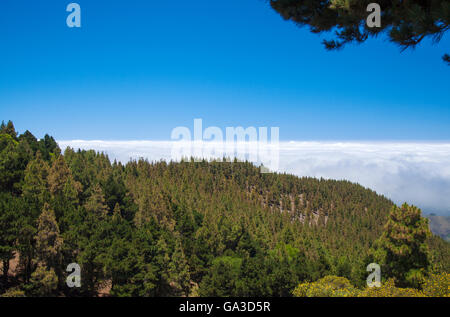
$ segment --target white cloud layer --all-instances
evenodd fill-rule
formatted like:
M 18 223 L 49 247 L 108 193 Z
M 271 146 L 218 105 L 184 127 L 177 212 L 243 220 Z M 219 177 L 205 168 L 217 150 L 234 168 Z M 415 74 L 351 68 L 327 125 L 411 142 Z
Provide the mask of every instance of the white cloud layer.
M 320 177 L 340 180 L 344 179 L 358 183 L 388 197 L 398 204 L 405 202 L 412 203 L 420 207 L 426 212 L 434 212 L 450 216 L 450 143 L 413 143 L 379 142 L 280 142 L 278 171 L 291 173 L 300 176 Z M 111 158 L 125 163 L 130 159 L 143 157 L 150 161 L 171 160 L 174 142 L 168 141 L 91 141 L 73 140 L 57 142 L 63 150 L 68 146 L 77 149 L 92 149 L 106 153 Z

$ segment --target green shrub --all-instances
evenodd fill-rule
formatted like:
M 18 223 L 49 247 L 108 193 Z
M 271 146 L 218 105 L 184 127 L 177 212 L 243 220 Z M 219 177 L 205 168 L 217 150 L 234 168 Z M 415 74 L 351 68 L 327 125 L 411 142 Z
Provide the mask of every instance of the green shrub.
M 422 285 L 423 292 L 426 296 L 435 297 L 450 297 L 450 274 L 445 272 L 440 274 L 431 274 L 425 281 Z
M 381 285 L 381 287 L 368 287 L 364 290 L 357 296 L 362 297 L 424 297 L 425 295 L 420 291 L 415 289 L 409 288 L 400 288 L 396 287 L 393 279 L 389 279 L 389 280 Z
M 25 293 L 24 291 L 19 289 L 20 288 L 10 288 L 4 293 L 0 296 L 1 297 L 25 297 Z
M 359 291 L 354 287 L 351 284 L 348 279 L 343 277 L 331 276 L 327 276 L 317 281 L 310 283 L 303 283 L 297 286 L 293 293 L 294 297 L 353 297 L 357 296 Z

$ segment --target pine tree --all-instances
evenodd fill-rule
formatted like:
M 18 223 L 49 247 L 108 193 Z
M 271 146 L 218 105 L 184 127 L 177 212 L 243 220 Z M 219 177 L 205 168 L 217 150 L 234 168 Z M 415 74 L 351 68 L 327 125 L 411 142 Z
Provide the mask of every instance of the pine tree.
M 35 271 L 32 273 L 31 278 L 29 284 L 25 288 L 29 296 L 46 297 L 54 295 L 57 290 L 58 284 L 58 278 L 56 273 L 54 269 L 46 267 L 43 263 L 40 263 Z
M 113 212 L 112 219 L 114 223 L 121 223 L 119 222 L 123 219 L 121 213 L 120 207 L 118 203 L 116 203 Z
M 91 193 L 84 205 L 83 211 L 83 222 L 79 229 L 81 229 L 82 237 L 78 238 L 75 236 L 77 248 L 76 262 L 82 267 L 83 273 L 83 281 L 81 291 L 83 294 L 91 296 L 95 295 L 105 277 L 106 270 L 105 263 L 108 258 L 108 250 L 112 243 L 114 238 L 111 225 L 112 225 L 111 219 L 107 216 L 108 210 L 102 190 L 99 184 L 95 184 L 91 189 Z
M 25 171 L 24 183 L 22 187 L 22 195 L 29 208 L 33 211 L 37 210 L 41 211 L 43 206 L 45 202 L 49 202 L 48 188 L 48 184 L 47 180 L 49 172 L 49 167 L 46 161 L 43 160 L 40 152 L 38 151 L 34 160 L 30 161 Z
M 189 266 L 180 242 L 178 242 L 175 249 L 170 262 L 169 267 L 170 284 L 173 289 L 174 287 L 174 292 L 184 296 L 188 296 L 190 288 L 190 277 Z
M 39 139 L 39 145 L 38 143 L 39 149 L 42 153 L 43 157 L 45 160 L 50 161 L 54 158 L 59 155 L 61 151 L 58 145 L 54 139 L 54 138 L 46 134 L 43 139 Z
M 106 204 L 104 195 L 100 185 L 97 184 L 93 187 L 92 192 L 85 205 L 86 211 L 91 214 L 95 215 L 97 219 L 101 220 L 105 219 L 108 213 L 108 208 Z
M 61 251 L 63 243 L 63 239 L 60 235 L 59 227 L 54 212 L 46 202 L 43 209 L 43 210 L 38 220 L 38 230 L 35 238 L 36 242 L 37 261 L 44 264 L 49 268 L 58 268 L 61 260 Z
M 69 179 L 71 177 L 71 173 L 62 155 L 59 155 L 53 163 L 50 169 L 48 177 L 48 181 L 50 193 L 55 196 L 62 194 L 66 183 Z
M 13 139 L 17 141 L 18 140 L 16 131 L 14 125 L 12 121 L 7 121 L 9 122 L 5 125 L 3 121 L 0 127 L 0 134 L 6 134 L 10 135 Z
M 20 200 L 8 193 L 0 193 L 0 260 L 2 261 L 4 285 L 7 285 L 8 279 L 9 262 L 14 256 L 14 252 L 17 251 L 17 241 L 19 236 L 20 220 L 20 212 L 23 207 Z
M 45 203 L 50 201 L 50 194 L 48 191 L 48 185 L 47 181 L 49 166 L 43 159 L 39 151 L 37 151 L 35 159 L 29 162 L 24 174 L 24 180 L 22 188 L 22 196 L 26 207 L 22 224 L 20 231 L 19 243 L 20 247 L 20 266 L 24 275 L 24 279 L 27 283 L 33 270 L 34 249 L 36 230 L 36 222 L 43 209 Z
M 382 276 L 395 278 L 397 284 L 401 287 L 406 287 L 410 286 L 417 287 L 424 277 L 428 273 L 430 262 L 429 263 L 427 240 L 431 235 L 428 224 L 428 219 L 421 217 L 421 210 L 414 206 L 410 206 L 405 203 L 401 207 L 393 206 L 390 213 L 382 235 L 377 242 L 377 257 L 383 265 L 382 270 Z
M 20 181 L 23 176 L 23 172 L 21 164 L 21 154 L 19 151 L 18 142 L 14 140 L 10 135 L 6 134 L 0 134 L 0 191 L 7 192 L 12 192 L 17 193 L 16 186 Z
M 39 148 L 38 140 L 36 138 L 30 131 L 27 130 L 22 134 L 18 137 L 19 142 L 26 142 L 30 147 L 32 149 L 33 155 L 35 155 Z

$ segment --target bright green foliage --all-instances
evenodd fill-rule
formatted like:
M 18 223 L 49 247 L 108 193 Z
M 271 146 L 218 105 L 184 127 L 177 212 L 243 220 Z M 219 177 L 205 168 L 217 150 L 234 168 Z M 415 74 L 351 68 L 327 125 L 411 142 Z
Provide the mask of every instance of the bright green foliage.
M 204 278 L 200 287 L 200 296 L 214 296 L 218 297 L 229 296 L 237 296 L 234 292 L 236 288 L 235 284 L 239 276 L 240 267 L 242 263 L 242 259 L 228 256 L 223 256 L 217 258 L 212 261 L 212 266 L 208 275 Z
M 385 0 L 377 1 L 382 10 L 381 27 L 367 27 L 366 20 L 370 12 L 367 12 L 367 5 L 375 1 L 369 0 L 331 0 L 325 1 L 303 0 L 271 0 L 270 4 L 284 19 L 291 20 L 301 27 L 308 26 L 312 33 L 335 32 L 336 38 L 331 40 L 324 40 L 325 48 L 330 49 L 339 49 L 345 44 L 354 42 L 359 43 L 366 41 L 370 37 L 376 37 L 382 32 L 387 33 L 391 41 L 397 44 L 403 49 L 416 46 L 425 38 L 431 38 L 435 41 L 439 41 L 450 28 L 450 2 L 443 0 L 424 1 L 418 0 L 407 1 L 397 0 Z M 448 56 L 443 59 L 448 60 Z
M 401 207 L 393 206 L 390 213 L 382 235 L 377 242 L 377 255 L 382 265 L 383 276 L 388 278 L 393 277 L 396 281 L 396 285 L 404 287 L 409 286 L 418 287 L 424 279 L 430 268 L 429 254 L 427 240 L 431 235 L 428 224 L 428 219 L 421 217 L 421 209 L 405 204 Z
M 348 279 L 342 277 L 332 276 L 327 276 L 317 281 L 310 283 L 303 283 L 297 286 L 293 292 L 294 297 L 353 297 L 358 296 L 359 290 L 352 286 Z

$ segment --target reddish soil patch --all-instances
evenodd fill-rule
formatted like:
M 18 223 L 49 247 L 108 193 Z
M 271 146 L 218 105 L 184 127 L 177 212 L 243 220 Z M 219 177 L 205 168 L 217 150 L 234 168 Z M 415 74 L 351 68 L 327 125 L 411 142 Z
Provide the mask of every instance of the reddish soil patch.
M 14 256 L 14 258 L 10 260 L 10 265 L 8 273 L 9 276 L 16 276 L 17 272 L 16 271 L 19 264 L 19 260 L 20 256 L 19 253 L 15 253 Z M 0 272 L 4 271 L 3 270 L 3 264 L 1 260 L 0 262 Z
M 101 297 L 107 297 L 111 294 L 110 293 L 112 286 L 112 281 L 110 280 L 106 280 L 108 281 L 103 282 L 100 287 L 98 291 L 98 296 Z

